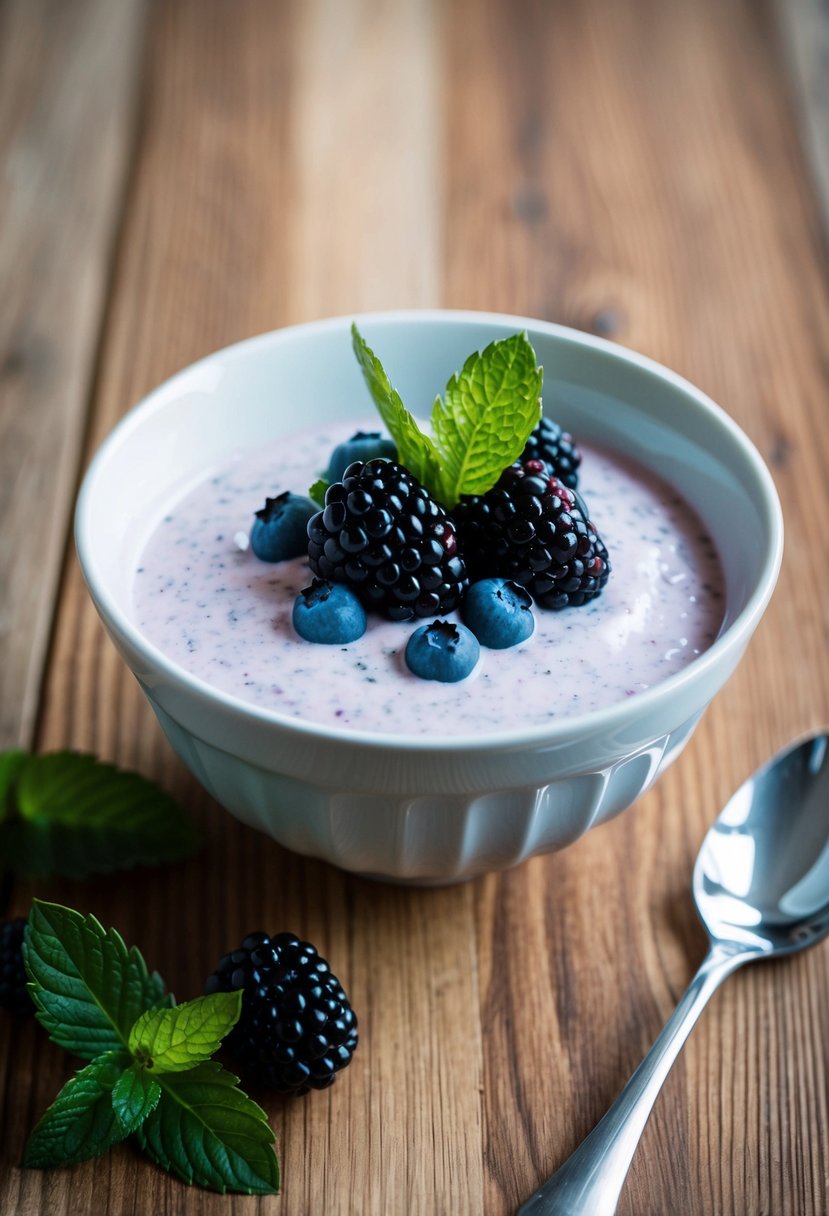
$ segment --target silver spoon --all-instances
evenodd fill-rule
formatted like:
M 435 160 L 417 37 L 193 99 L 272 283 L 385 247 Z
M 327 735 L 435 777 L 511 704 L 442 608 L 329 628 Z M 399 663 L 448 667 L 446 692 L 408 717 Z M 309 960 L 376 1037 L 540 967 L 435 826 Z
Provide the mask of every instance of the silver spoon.
M 793 745 L 766 764 L 735 793 L 705 837 L 693 873 L 694 902 L 710 939 L 707 956 L 657 1039 L 611 1108 L 557 1172 L 519 1208 L 517 1216 L 613 1216 L 630 1164 L 652 1108 L 673 1063 L 710 997 L 726 977 L 746 962 L 789 954 L 810 947 L 829 933 L 829 734 L 820 734 Z

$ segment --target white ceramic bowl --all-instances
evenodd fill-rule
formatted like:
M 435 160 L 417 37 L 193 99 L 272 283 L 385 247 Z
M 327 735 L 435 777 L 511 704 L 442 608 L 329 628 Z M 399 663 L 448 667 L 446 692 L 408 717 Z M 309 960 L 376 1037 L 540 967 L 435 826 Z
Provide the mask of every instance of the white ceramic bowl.
M 545 409 L 578 436 L 602 442 L 660 472 L 695 507 L 717 544 L 726 574 L 726 616 L 717 642 L 681 672 L 622 704 L 543 726 L 446 741 L 341 730 L 304 723 L 242 702 L 187 674 L 140 634 L 131 615 L 132 580 L 142 546 L 174 491 L 233 449 L 260 444 L 298 427 L 366 414 L 367 397 L 350 348 L 350 316 L 268 333 L 219 352 L 174 376 L 129 413 L 103 444 L 85 477 L 76 512 L 76 541 L 82 569 L 94 602 L 116 646 L 137 677 L 174 749 L 208 790 L 231 812 L 292 849 L 360 873 L 415 883 L 447 883 L 515 864 L 534 854 L 561 848 L 631 804 L 681 751 L 708 702 L 731 675 L 773 592 L 782 553 L 782 515 L 771 478 L 756 450 L 730 418 L 692 385 L 648 359 L 591 336 L 532 319 L 488 314 L 435 311 L 379 314 L 358 318 L 362 332 L 379 353 L 404 401 L 428 406 L 469 352 L 519 329 L 527 330 L 545 370 Z

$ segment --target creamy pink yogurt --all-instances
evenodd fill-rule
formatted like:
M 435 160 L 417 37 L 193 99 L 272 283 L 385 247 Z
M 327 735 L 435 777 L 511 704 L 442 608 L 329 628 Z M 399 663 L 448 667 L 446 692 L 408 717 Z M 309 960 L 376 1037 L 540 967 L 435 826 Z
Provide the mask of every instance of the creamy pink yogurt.
M 315 645 L 297 637 L 290 622 L 294 598 L 313 578 L 304 557 L 276 565 L 264 563 L 239 545 L 264 499 L 287 489 L 303 494 L 325 466 L 332 447 L 355 431 L 352 424 L 282 438 L 271 447 L 239 454 L 175 500 L 148 541 L 135 577 L 134 612 L 137 624 L 151 642 L 189 673 L 246 702 L 314 723 L 375 732 L 443 737 L 542 725 L 550 720 L 608 706 L 641 692 L 681 669 L 709 646 L 718 634 L 724 611 L 722 575 L 713 543 L 691 508 L 672 488 L 641 467 L 600 449 L 584 446 L 579 489 L 609 550 L 613 572 L 602 595 L 589 604 L 556 612 L 535 608 L 536 631 L 526 643 L 501 652 L 483 649 L 476 671 L 462 683 L 445 685 L 413 677 L 402 658 L 409 635 L 420 622 L 392 623 L 370 615 L 365 636 L 346 647 Z

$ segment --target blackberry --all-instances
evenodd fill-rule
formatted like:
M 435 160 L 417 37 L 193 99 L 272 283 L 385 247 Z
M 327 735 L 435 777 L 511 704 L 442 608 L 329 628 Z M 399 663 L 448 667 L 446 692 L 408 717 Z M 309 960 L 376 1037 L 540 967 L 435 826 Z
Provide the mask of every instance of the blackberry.
M 458 551 L 456 529 L 452 519 L 408 470 L 391 460 L 373 459 L 364 463 L 357 461 L 348 466 L 341 481 L 330 486 L 325 494 L 325 508 L 308 522 L 308 556 L 312 571 L 325 580 L 349 584 L 366 606 L 396 621 L 447 613 L 457 607 L 468 581 L 464 562 Z
M 464 549 L 465 558 L 472 578 L 503 577 L 522 585 L 542 608 L 556 609 L 583 604 L 597 596 L 606 584 L 611 568 L 606 548 L 589 518 L 582 499 L 550 474 L 541 460 L 529 460 L 506 468 L 496 485 L 482 496 L 463 497 L 454 512 Z
M 18 1015 L 25 1015 L 33 1012 L 34 1007 L 27 989 L 27 978 L 22 953 L 22 944 L 27 921 L 22 917 L 0 923 L 0 1007 Z
M 286 1094 L 301 1095 L 312 1089 L 324 1089 L 334 1081 L 336 1073 L 349 1064 L 358 1041 L 357 1020 L 341 984 L 312 945 L 285 931 L 272 937 L 262 931 L 248 934 L 239 947 L 223 957 L 205 985 L 207 994 L 243 989 L 241 1017 L 222 1045 L 246 1075 L 262 1085 Z
M 551 419 L 542 417 L 530 436 L 520 459 L 521 463 L 534 459 L 543 461 L 552 475 L 568 488 L 575 489 L 578 484 L 578 471 L 581 461 L 581 454 L 572 436 Z

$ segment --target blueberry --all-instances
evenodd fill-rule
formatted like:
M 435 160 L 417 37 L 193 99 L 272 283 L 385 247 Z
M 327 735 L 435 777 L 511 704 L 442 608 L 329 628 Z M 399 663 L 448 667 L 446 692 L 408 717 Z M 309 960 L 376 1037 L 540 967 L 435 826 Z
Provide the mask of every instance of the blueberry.
M 310 587 L 303 589 L 295 600 L 292 616 L 292 622 L 295 630 L 306 641 L 325 644 L 345 644 L 356 640 L 362 636 L 366 628 L 366 614 L 363 606 L 355 594 L 342 584 L 333 584 L 325 580 L 315 578 Z
M 365 462 L 374 458 L 397 459 L 397 450 L 393 441 L 377 432 L 366 433 L 358 430 L 349 440 L 337 445 L 331 456 L 326 476 L 329 485 L 341 481 L 346 468 L 355 461 Z
M 483 646 L 492 649 L 505 649 L 527 640 L 532 635 L 535 626 L 531 597 L 525 589 L 515 582 L 499 578 L 491 578 L 478 581 L 470 585 L 465 594 L 462 606 L 462 614 L 465 623 Z
M 405 652 L 405 660 L 410 670 L 419 677 L 448 683 L 460 681 L 470 674 L 478 661 L 480 649 L 477 639 L 466 627 L 446 621 L 436 620 L 429 625 L 420 626 L 410 637 Z
M 287 491 L 274 498 L 266 498 L 265 506 L 255 513 L 256 517 L 250 533 L 251 546 L 255 555 L 263 561 L 277 562 L 306 554 L 308 544 L 307 523 L 317 512 L 318 508 L 310 499 Z

